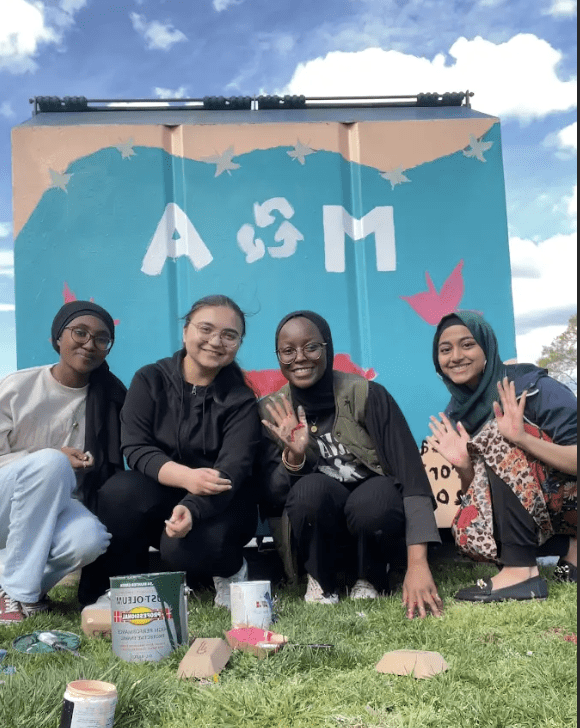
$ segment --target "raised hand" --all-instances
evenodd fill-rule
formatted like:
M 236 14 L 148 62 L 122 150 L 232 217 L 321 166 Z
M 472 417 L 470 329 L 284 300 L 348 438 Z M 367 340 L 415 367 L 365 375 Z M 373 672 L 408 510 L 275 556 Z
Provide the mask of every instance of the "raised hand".
M 524 391 L 518 403 L 517 399 L 514 381 L 510 382 L 506 376 L 503 381 L 498 382 L 497 386 L 501 404 L 494 402 L 494 412 L 500 433 L 508 440 L 517 446 L 521 445 L 525 439 L 524 418 L 524 413 L 528 391 Z
M 471 468 L 471 460 L 469 455 L 467 445 L 471 439 L 461 423 L 459 422 L 456 430 L 450 420 L 442 413 L 440 413 L 441 421 L 434 417 L 430 418 L 429 426 L 433 434 L 427 438 L 427 442 L 434 450 L 440 454 L 452 465 L 461 470 L 466 470 Z
M 298 407 L 298 418 L 285 395 L 281 395 L 281 400 L 272 400 L 266 405 L 274 424 L 267 420 L 262 420 L 263 425 L 269 429 L 282 443 L 289 451 L 301 459 L 305 455 L 309 440 L 308 427 L 304 408 Z

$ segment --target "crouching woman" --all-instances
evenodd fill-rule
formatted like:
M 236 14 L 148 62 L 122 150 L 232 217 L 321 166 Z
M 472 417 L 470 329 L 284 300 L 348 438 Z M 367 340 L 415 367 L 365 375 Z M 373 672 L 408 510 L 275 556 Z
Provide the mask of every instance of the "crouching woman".
M 17 622 L 48 609 L 47 592 L 68 573 L 93 561 L 106 550 L 110 538 L 105 528 L 89 510 L 95 510 L 99 487 L 115 472 L 124 468 L 120 447 L 120 412 L 126 392 L 121 382 L 111 374 L 105 361 L 114 341 L 114 322 L 106 310 L 90 302 L 78 301 L 64 305 L 55 318 L 52 327 L 52 344 L 59 357 L 59 363 L 20 371 L 8 376 L 0 384 L 0 545 L 4 569 L 0 581 L 0 622 Z
M 100 492 L 98 514 L 113 536 L 110 550 L 85 573 L 81 601 L 86 604 L 96 600 L 107 589 L 109 576 L 147 573 L 149 546 L 160 548 L 163 560 L 173 568 L 186 571 L 193 580 L 215 579 L 216 605 L 228 607 L 230 582 L 247 580 L 247 565 L 243 558 L 243 546 L 254 536 L 257 523 L 257 508 L 251 475 L 255 453 L 261 435 L 256 397 L 245 383 L 243 374 L 235 360 L 245 334 L 245 315 L 232 300 L 224 296 L 209 296 L 195 303 L 185 319 L 182 351 L 139 370 L 132 381 L 122 413 L 122 437 L 123 451 L 131 470 L 112 478 Z
M 357 579 L 351 592 L 351 598 L 375 598 L 388 589 L 387 566 L 395 539 L 406 536 L 408 551 L 408 568 L 403 591 L 403 600 L 409 617 L 441 614 L 443 605 L 432 577 L 427 558 L 428 543 L 440 541 L 434 515 L 432 492 L 413 438 L 401 411 L 386 389 L 361 377 L 333 371 L 334 351 L 329 325 L 323 318 L 309 311 L 299 311 L 284 317 L 276 332 L 276 350 L 282 373 L 290 383 L 262 403 L 263 423 L 270 438 L 265 447 L 263 485 L 266 503 L 285 509 L 290 522 L 296 547 L 308 573 L 307 602 L 334 604 L 338 603 L 337 572 L 341 570 L 341 548 L 352 549 L 357 561 Z
M 498 564 L 499 573 L 459 592 L 455 597 L 461 601 L 494 602 L 547 598 L 548 583 L 540 577 L 537 565 L 538 547 L 557 534 L 569 537 L 569 550 L 558 566 L 556 574 L 560 580 L 577 581 L 577 399 L 567 387 L 548 376 L 547 371 L 530 364 L 504 365 L 499 355 L 497 339 L 491 326 L 476 312 L 462 312 L 445 317 L 438 326 L 433 345 L 433 357 L 436 370 L 452 395 L 446 412 L 431 418 L 430 444 L 457 469 L 462 481 L 463 503 L 452 527 L 459 548 L 474 559 Z

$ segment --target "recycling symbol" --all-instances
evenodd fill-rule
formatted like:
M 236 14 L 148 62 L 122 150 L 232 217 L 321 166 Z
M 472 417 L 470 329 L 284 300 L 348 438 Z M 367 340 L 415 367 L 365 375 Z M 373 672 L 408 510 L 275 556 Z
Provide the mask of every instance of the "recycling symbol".
M 302 233 L 289 221 L 294 215 L 294 207 L 284 198 L 279 197 L 267 200 L 262 204 L 254 203 L 254 215 L 255 225 L 259 228 L 265 228 L 275 224 L 276 219 L 272 214 L 276 209 L 285 219 L 276 231 L 273 240 L 281 245 L 267 247 L 262 239 L 256 236 L 256 229 L 254 225 L 248 224 L 243 225 L 238 232 L 237 239 L 239 247 L 246 256 L 246 263 L 253 263 L 263 258 L 267 251 L 272 258 L 279 259 L 291 257 L 296 251 L 298 242 L 304 240 Z

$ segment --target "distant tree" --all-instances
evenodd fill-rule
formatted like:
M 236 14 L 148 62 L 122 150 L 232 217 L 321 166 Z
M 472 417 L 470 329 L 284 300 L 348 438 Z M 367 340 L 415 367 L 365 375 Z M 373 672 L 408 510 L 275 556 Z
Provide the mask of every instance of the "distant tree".
M 541 358 L 537 362 L 539 366 L 546 368 L 549 370 L 551 376 L 576 390 L 577 386 L 577 313 L 571 317 L 567 328 L 563 333 L 556 337 L 550 345 L 543 347 Z

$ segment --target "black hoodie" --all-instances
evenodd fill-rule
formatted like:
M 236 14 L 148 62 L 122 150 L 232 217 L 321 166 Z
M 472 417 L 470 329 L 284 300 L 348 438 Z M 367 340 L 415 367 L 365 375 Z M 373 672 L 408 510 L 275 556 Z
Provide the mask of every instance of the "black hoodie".
M 232 481 L 232 490 L 215 496 L 198 496 L 187 494 L 181 502 L 190 510 L 194 519 L 203 520 L 220 515 L 236 497 L 255 498 L 252 485 L 249 481 L 256 451 L 261 435 L 261 428 L 256 397 L 229 366 L 222 370 L 210 386 L 194 388 L 183 379 L 182 372 L 183 350 L 173 356 L 144 367 L 134 375 L 121 415 L 121 432 L 123 452 L 130 467 L 156 480 L 163 465 L 173 462 L 193 468 L 213 468 Z

